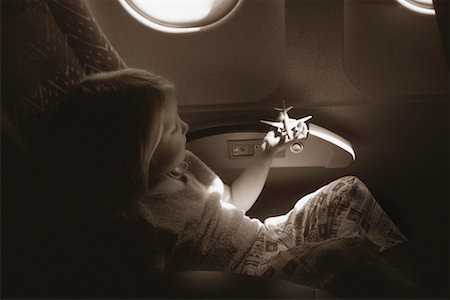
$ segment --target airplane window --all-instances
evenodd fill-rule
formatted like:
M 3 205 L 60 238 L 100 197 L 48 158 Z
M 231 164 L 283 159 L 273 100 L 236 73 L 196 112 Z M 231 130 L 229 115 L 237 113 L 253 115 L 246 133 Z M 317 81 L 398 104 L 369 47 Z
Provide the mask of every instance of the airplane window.
M 433 15 L 436 13 L 435 12 L 432 0 L 397 0 L 400 4 L 407 8 L 416 12 L 426 14 Z
M 162 1 L 160 0 L 119 0 L 125 9 L 135 18 L 147 26 L 160 31 L 176 33 L 194 32 L 214 26 L 228 18 L 235 9 L 240 0 L 169 0 Z

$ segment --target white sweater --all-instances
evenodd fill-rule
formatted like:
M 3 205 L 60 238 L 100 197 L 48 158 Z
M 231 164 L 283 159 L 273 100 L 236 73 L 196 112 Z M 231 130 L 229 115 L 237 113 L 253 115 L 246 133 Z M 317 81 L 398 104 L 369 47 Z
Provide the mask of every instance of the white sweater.
M 183 190 L 172 193 L 153 195 L 148 195 L 136 203 L 139 214 L 147 220 L 156 230 L 167 231 L 178 236 L 173 252 L 178 258 L 182 257 L 178 268 L 182 270 L 208 270 L 233 271 L 245 257 L 256 239 L 259 230 L 263 228 L 263 224 L 258 219 L 251 219 L 240 210 L 226 202 L 223 183 L 219 177 L 197 157 L 191 151 L 186 151 L 186 160 L 190 165 L 185 174 L 186 178 L 186 185 Z

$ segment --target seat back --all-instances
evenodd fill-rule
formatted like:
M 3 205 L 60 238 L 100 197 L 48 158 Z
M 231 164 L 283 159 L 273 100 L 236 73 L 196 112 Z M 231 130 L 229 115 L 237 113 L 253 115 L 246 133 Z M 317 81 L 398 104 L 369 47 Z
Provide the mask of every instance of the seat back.
M 9 120 L 17 127 L 28 143 L 34 143 L 38 141 L 43 129 L 43 123 L 57 108 L 59 103 L 66 100 L 66 94 L 69 87 L 83 76 L 95 72 L 112 70 L 123 68 L 125 64 L 112 46 L 90 14 L 82 0 L 24 0 L 18 1 L 6 0 L 1 2 L 2 8 L 2 75 L 2 113 L 8 115 Z
M 57 109 L 59 104 L 66 100 L 68 88 L 86 74 L 123 68 L 125 64 L 112 46 L 90 14 L 82 0 L 1 0 L 1 63 L 2 67 L 1 86 L 2 107 L 1 112 L 1 161 L 2 165 L 1 174 L 2 195 L 1 202 L 3 214 L 2 223 L 2 250 L 4 257 L 2 268 L 2 296 L 9 298 L 62 297 L 64 288 L 56 283 L 70 280 L 67 263 L 71 259 L 64 250 L 67 245 L 67 227 L 62 226 L 70 212 L 70 206 L 66 205 L 67 193 L 59 188 L 55 180 L 55 175 L 51 173 L 37 151 L 40 142 L 46 133 L 45 122 Z

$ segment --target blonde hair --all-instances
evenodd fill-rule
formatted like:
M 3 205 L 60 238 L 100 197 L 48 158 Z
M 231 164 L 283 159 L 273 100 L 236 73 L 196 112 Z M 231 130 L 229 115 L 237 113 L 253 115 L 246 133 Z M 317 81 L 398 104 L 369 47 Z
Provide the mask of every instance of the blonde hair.
M 68 151 L 72 157 L 62 163 L 66 171 L 71 171 L 75 181 L 81 180 L 94 196 L 101 198 L 107 198 L 109 202 L 114 202 L 113 206 L 122 206 L 133 198 L 148 191 L 150 181 L 155 176 L 155 163 L 153 156 L 162 136 L 163 126 L 163 111 L 167 106 L 168 98 L 174 89 L 174 85 L 165 78 L 145 70 L 128 68 L 121 70 L 90 75 L 79 82 L 71 92 L 71 100 L 61 108 L 57 125 L 66 148 L 64 152 Z M 90 182 L 89 180 L 101 182 Z

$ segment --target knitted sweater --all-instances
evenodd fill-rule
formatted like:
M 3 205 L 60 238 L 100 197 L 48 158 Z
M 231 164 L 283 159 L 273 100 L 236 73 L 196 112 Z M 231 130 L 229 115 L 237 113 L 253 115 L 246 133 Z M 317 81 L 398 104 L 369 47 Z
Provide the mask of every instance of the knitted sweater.
M 176 234 L 176 243 L 171 253 L 177 256 L 177 269 L 184 270 L 206 270 L 233 271 L 247 254 L 255 241 L 259 230 L 264 226 L 258 219 L 251 219 L 240 210 L 225 201 L 227 197 L 224 193 L 224 185 L 220 178 L 196 156 L 187 150 L 185 160 L 190 166 L 185 173 L 186 185 L 183 190 L 171 193 L 145 196 L 136 203 L 139 214 L 157 230 Z

